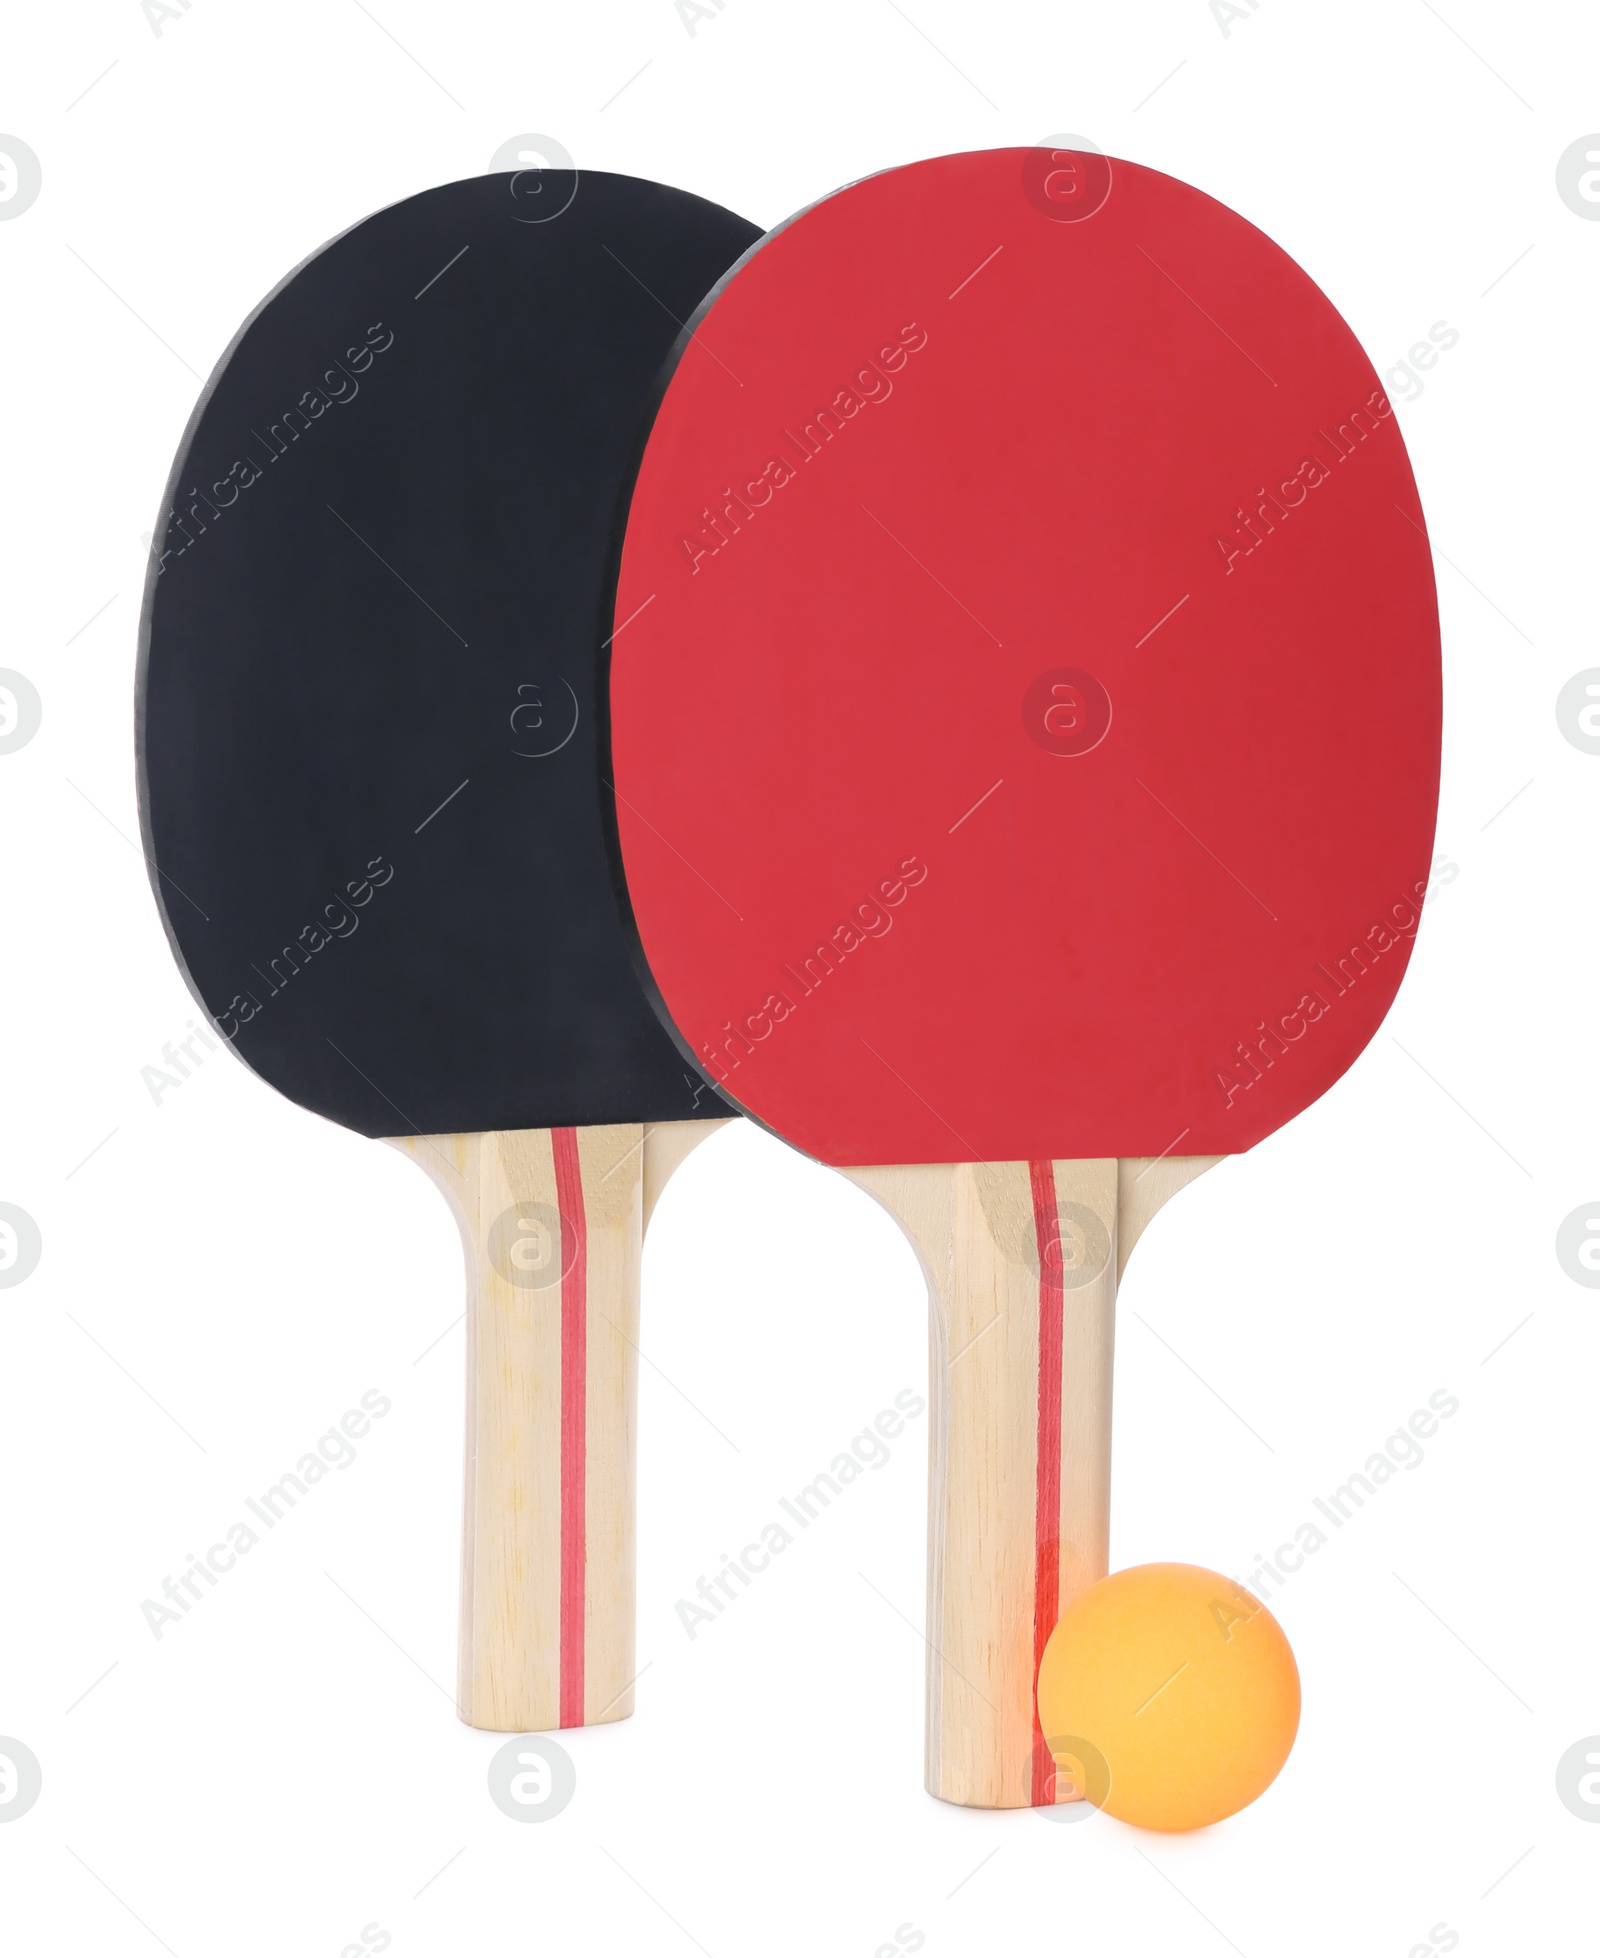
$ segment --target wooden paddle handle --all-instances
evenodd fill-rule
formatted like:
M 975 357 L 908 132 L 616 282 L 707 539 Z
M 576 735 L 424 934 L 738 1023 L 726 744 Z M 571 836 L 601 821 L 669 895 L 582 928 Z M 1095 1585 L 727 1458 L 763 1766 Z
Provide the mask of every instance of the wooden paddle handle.
M 926 1786 L 941 1799 L 977 1807 L 1037 1806 L 1056 1800 L 1054 1765 L 1037 1726 L 1034 1691 L 1039 1658 L 1062 1609 L 1108 1569 L 1114 1310 L 1124 1233 L 1130 1245 L 1164 1197 L 1213 1159 L 1183 1158 L 1151 1179 L 1149 1163 L 1106 1159 L 975 1166 L 934 1165 L 846 1171 L 897 1217 L 919 1252 L 930 1294 L 930 1428 Z
M 671 1171 L 719 1122 L 630 1125 L 400 1138 L 395 1141 L 445 1191 L 461 1229 L 467 1270 L 467 1388 L 458 1711 L 469 1726 L 519 1733 L 617 1720 L 632 1713 L 635 1639 L 635 1481 L 639 1284 L 646 1192 L 652 1206 Z

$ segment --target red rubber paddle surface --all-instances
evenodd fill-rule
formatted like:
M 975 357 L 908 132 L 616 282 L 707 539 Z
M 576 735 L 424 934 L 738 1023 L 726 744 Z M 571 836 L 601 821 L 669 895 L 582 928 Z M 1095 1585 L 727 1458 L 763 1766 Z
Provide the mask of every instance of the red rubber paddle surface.
M 750 1112 L 811 1154 L 836 1165 L 1229 1153 L 1247 1148 L 1327 1090 L 1373 1036 L 1406 967 L 1429 871 L 1438 783 L 1440 680 L 1435 590 L 1420 504 L 1394 413 L 1355 338 L 1311 279 L 1250 223 L 1188 185 L 1120 160 L 1003 150 L 938 159 L 876 176 L 822 201 L 757 245 L 693 320 L 648 440 L 627 521 L 612 622 L 611 729 L 619 840 L 635 925 L 666 1014 L 689 1053 Z

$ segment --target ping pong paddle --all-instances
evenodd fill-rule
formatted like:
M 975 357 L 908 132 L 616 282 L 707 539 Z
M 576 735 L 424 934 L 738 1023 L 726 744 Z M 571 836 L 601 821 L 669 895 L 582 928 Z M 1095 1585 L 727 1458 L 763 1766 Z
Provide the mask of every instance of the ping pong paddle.
M 468 1404 L 459 1705 L 471 1725 L 517 1731 L 618 1719 L 632 1710 L 637 1283 L 644 1221 L 671 1169 L 730 1109 L 677 1054 L 639 990 L 612 892 L 595 766 L 597 641 L 610 521 L 659 369 L 683 320 L 758 229 L 698 197 L 623 176 L 536 170 L 444 185 L 377 213 L 311 255 L 250 316 L 209 382 L 177 457 L 146 589 L 138 687 L 139 788 L 146 857 L 173 952 L 207 1014 L 250 1068 L 295 1102 L 365 1136 L 396 1140 L 447 1194 L 462 1230 L 468 1278 Z
M 1205 1167 L 1268 1136 L 1342 1076 L 1374 1033 L 1405 972 L 1431 857 L 1441 729 L 1439 639 L 1429 548 L 1401 435 L 1369 361 L 1326 297 L 1283 251 L 1232 211 L 1172 177 L 1098 155 L 1006 150 L 922 161 L 841 190 L 772 232 L 707 298 L 664 381 L 620 543 L 608 692 L 618 864 L 653 997 L 684 1052 L 748 1113 L 879 1197 L 917 1246 L 932 1296 L 927 1786 L 978 1807 L 1041 1804 L 1062 1795 L 1033 1711 L 1035 1666 L 1063 1606 L 1107 1571 L 1113 1299 L 1125 1258 L 1158 1206 Z

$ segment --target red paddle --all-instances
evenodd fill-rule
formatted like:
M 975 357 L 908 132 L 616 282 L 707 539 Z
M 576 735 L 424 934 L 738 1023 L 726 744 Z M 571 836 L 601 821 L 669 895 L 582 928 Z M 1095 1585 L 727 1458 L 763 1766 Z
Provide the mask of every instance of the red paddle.
M 953 1800 L 1004 1807 L 1051 1799 L 1051 1769 L 1032 1718 L 1033 1669 L 1061 1608 L 1106 1570 L 1112 1311 L 1119 1268 L 1159 1202 L 1218 1156 L 1245 1150 L 1323 1094 L 1371 1039 L 1404 973 L 1429 867 L 1438 779 L 1440 676 L 1434 587 L 1418 498 L 1397 425 L 1367 358 L 1326 298 L 1285 254 L 1235 213 L 1168 176 L 1106 158 L 1004 150 L 927 161 L 850 186 L 768 236 L 701 309 L 667 385 L 640 468 L 619 568 L 610 706 L 620 848 L 642 953 L 686 1053 L 761 1121 L 878 1194 L 919 1246 L 934 1300 L 929 1787 Z

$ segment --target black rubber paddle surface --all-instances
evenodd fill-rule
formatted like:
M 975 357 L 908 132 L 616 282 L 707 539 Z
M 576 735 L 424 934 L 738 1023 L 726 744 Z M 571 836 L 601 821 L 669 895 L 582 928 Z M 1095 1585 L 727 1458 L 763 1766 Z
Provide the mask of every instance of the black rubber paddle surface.
M 195 993 L 249 1066 L 295 1101 L 367 1136 L 653 1121 L 729 1112 L 684 1063 L 641 994 L 619 918 L 602 831 L 595 688 L 614 513 L 680 325 L 760 230 L 721 208 L 662 186 L 610 175 L 546 171 L 478 178 L 428 191 L 370 217 L 308 259 L 256 310 L 210 380 L 175 465 L 146 590 L 138 677 L 139 781 L 144 842 L 169 939 Z

